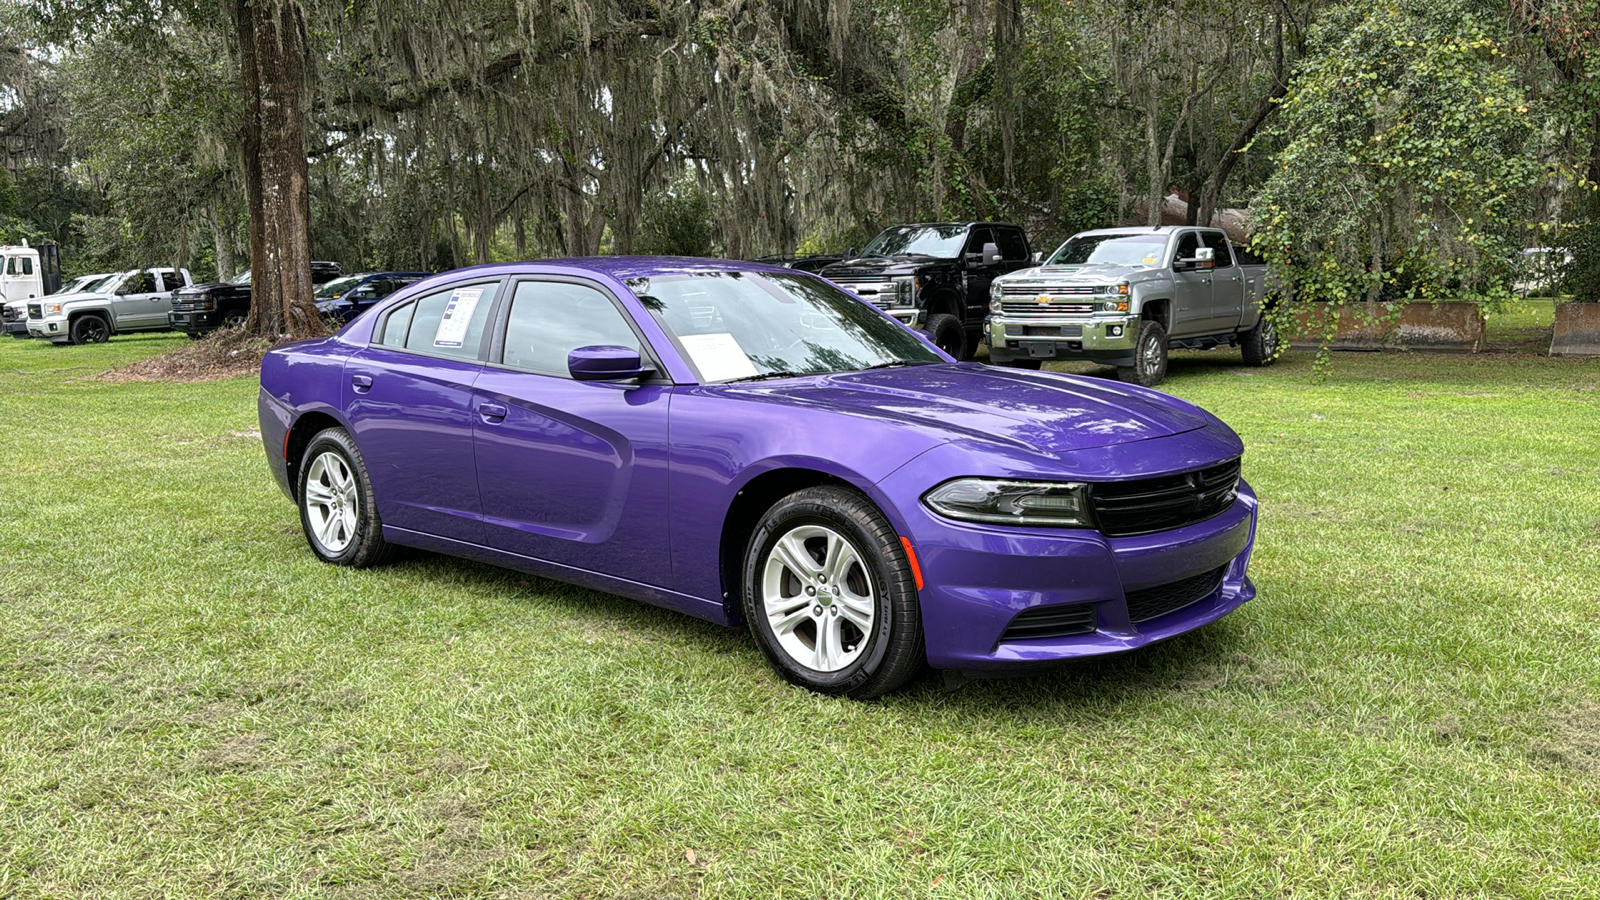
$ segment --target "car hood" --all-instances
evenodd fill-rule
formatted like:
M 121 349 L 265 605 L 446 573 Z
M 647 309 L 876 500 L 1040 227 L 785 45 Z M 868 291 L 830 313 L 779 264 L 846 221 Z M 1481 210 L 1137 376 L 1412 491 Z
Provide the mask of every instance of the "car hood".
M 1043 266 L 1028 269 L 997 279 L 1012 285 L 1025 285 L 1033 283 L 1054 285 L 1061 284 L 1096 284 L 1113 283 L 1149 269 L 1149 266 L 1126 266 L 1106 264 L 1086 264 L 1082 265 Z
M 103 300 L 108 298 L 112 295 L 102 292 L 74 292 L 76 293 L 50 295 L 46 298 L 34 298 L 33 302 L 42 301 L 48 299 L 49 304 L 87 300 Z
M 1087 449 L 1169 436 L 1205 427 L 1213 420 L 1193 405 L 1165 394 L 1097 379 L 969 364 L 938 364 L 826 376 L 812 379 L 725 386 L 722 390 L 756 399 L 884 420 L 921 431 L 934 440 L 970 440 L 1004 445 L 1052 458 Z
M 929 266 L 954 265 L 956 260 L 917 254 L 908 254 L 886 257 L 864 257 L 839 262 L 826 267 L 819 273 L 828 278 L 845 277 L 909 275 Z

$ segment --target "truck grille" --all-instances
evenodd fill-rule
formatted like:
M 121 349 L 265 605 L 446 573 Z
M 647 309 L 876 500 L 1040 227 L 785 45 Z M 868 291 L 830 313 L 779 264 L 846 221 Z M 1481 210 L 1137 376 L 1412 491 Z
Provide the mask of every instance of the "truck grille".
M 835 282 L 867 301 L 881 307 L 887 307 L 893 304 L 896 294 L 896 286 L 893 282 L 881 280 L 856 280 L 836 278 Z
M 1098 293 L 1110 293 L 1110 289 L 1091 285 L 1075 285 L 1065 286 L 1029 284 L 1002 284 L 1002 296 L 1033 297 L 1044 295 L 1055 297 L 1094 295 Z
M 1140 591 L 1132 592 L 1126 595 L 1129 618 L 1132 623 L 1142 623 L 1182 609 L 1208 597 L 1215 593 L 1221 583 L 1227 567 L 1225 566 L 1182 580 Z
M 1005 641 L 1063 637 L 1091 633 L 1096 629 L 1096 612 L 1094 603 L 1077 604 L 1037 607 L 1026 610 L 1016 616 L 999 639 Z
M 41 303 L 29 303 L 27 306 L 28 318 L 33 319 L 43 319 L 43 308 Z
M 8 305 L 0 306 L 0 320 L 7 321 L 16 321 L 25 318 L 20 308 L 15 308 Z
M 1066 315 L 1089 315 L 1094 311 L 1095 303 L 1056 303 L 1040 304 L 1036 302 L 1002 301 L 1000 314 L 1009 318 L 1051 318 Z
M 1134 481 L 1097 483 L 1090 487 L 1091 504 L 1100 530 L 1108 536 L 1132 536 L 1168 530 L 1200 522 L 1226 511 L 1235 501 L 1242 463 L 1237 459 L 1188 473 Z

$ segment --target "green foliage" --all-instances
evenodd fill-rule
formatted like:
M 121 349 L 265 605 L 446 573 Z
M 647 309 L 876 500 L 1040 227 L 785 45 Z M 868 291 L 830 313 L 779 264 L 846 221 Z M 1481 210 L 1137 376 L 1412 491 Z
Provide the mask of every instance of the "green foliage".
M 716 255 L 716 233 L 713 202 L 709 193 L 692 182 L 680 180 L 669 189 L 651 194 L 645 198 L 637 244 L 638 253 L 674 256 L 705 257 Z
M 1532 150 L 1541 114 L 1520 84 L 1518 68 L 1507 55 L 1508 36 L 1498 8 L 1469 0 L 1404 0 L 1391 4 L 1351 3 L 1326 13 L 1312 36 L 1312 51 L 1294 81 L 1272 133 L 1282 144 L 1274 173 L 1253 199 L 1254 246 L 1292 280 L 1296 301 L 1365 302 L 1364 315 L 1375 314 L 1378 300 L 1441 299 L 1461 295 L 1506 296 L 1510 262 L 1527 240 L 1530 195 L 1545 174 Z
M 1574 254 L 1572 262 L 1564 267 L 1560 280 L 1560 293 L 1569 295 L 1572 300 L 1584 302 L 1600 302 L 1600 185 L 1593 189 L 1581 189 L 1569 212 L 1572 218 L 1555 243 Z

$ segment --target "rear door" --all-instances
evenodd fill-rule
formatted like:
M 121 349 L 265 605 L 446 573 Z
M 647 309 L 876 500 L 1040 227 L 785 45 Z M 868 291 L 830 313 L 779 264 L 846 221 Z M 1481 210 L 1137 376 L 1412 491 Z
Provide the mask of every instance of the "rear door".
M 1189 230 L 1179 234 L 1171 270 L 1174 286 L 1171 335 L 1175 337 L 1196 335 L 1208 333 L 1213 312 L 1211 299 L 1212 279 L 1211 271 L 1205 268 L 1183 269 L 1178 261 L 1193 258 L 1202 245 L 1197 231 Z
M 650 347 L 616 297 L 599 284 L 581 279 L 548 276 L 520 280 L 513 286 L 488 363 L 474 390 L 474 428 L 479 491 L 483 503 L 486 543 L 496 548 L 574 568 L 600 572 L 657 587 L 669 587 L 668 469 L 670 384 L 665 381 L 640 383 L 577 382 L 566 367 L 569 352 L 579 347 L 604 345 L 633 347 L 650 359 Z
M 503 278 L 459 281 L 386 310 L 374 330 L 372 344 L 346 361 L 342 402 L 357 444 L 366 461 L 380 515 L 385 525 L 469 543 L 482 543 L 482 512 L 473 453 L 473 385 L 481 372 L 493 308 L 502 291 Z

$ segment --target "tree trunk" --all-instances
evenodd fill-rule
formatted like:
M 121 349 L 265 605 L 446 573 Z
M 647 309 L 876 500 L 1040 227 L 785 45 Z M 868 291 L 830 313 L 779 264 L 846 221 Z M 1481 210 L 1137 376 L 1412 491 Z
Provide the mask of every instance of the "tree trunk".
M 214 248 L 218 281 L 230 281 L 237 273 L 237 268 L 233 230 L 235 222 L 228 202 L 219 198 L 213 204 L 211 212 L 211 226 Z
M 326 333 L 313 305 L 309 245 L 309 173 L 304 143 L 306 35 L 303 13 L 298 0 L 234 0 L 241 55 L 241 78 L 248 116 L 241 136 L 250 211 L 252 298 L 246 332 L 257 336 L 302 338 Z

